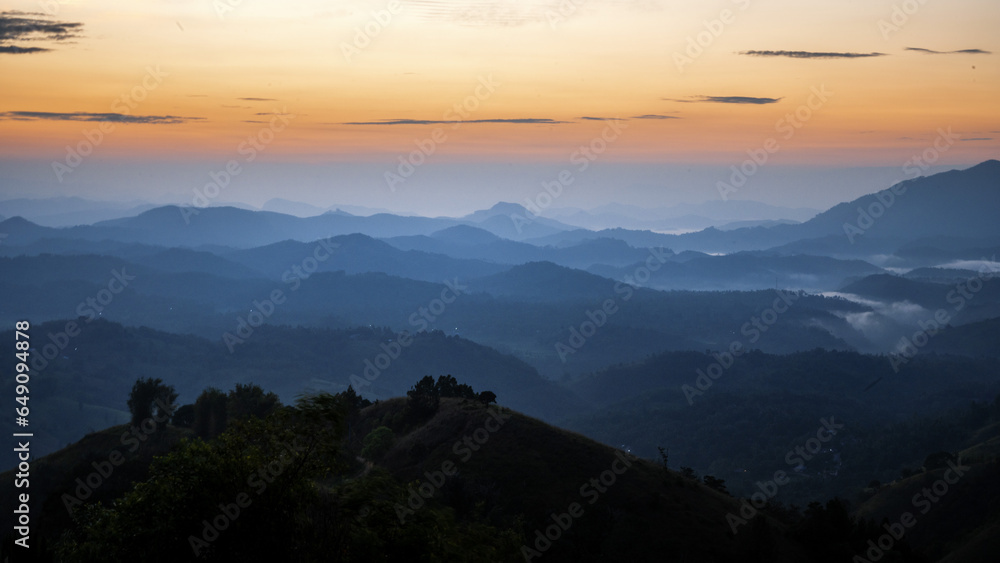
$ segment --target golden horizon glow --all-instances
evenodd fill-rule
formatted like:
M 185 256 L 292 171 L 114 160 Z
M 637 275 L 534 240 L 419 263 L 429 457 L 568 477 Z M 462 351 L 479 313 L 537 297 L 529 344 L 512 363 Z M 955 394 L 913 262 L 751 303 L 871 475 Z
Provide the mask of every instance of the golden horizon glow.
M 0 152 L 14 158 L 57 158 L 101 124 L 91 121 L 11 118 L 8 112 L 73 113 L 123 113 L 122 95 L 141 94 L 128 110 L 129 115 L 169 117 L 178 123 L 116 123 L 100 144 L 101 158 L 203 158 L 233 155 L 248 136 L 259 135 L 277 111 L 291 119 L 267 146 L 266 159 L 297 161 L 383 160 L 412 149 L 439 128 L 448 136 L 436 154 L 442 160 L 560 161 L 601 134 L 607 123 L 582 117 L 623 118 L 625 131 L 606 151 L 609 161 L 729 163 L 773 138 L 781 145 L 780 161 L 790 164 L 848 161 L 861 165 L 895 162 L 927 146 L 942 128 L 971 139 L 945 158 L 968 163 L 995 157 L 1000 151 L 1000 40 L 994 32 L 1000 5 L 984 0 L 924 4 L 886 40 L 877 22 L 890 20 L 894 2 L 818 8 L 796 1 L 636 2 L 577 1 L 577 11 L 558 16 L 558 8 L 574 2 L 463 2 L 481 11 L 435 14 L 426 2 L 400 1 L 394 15 L 386 2 L 342 2 L 336 10 L 320 2 L 287 3 L 227 0 L 120 5 L 110 2 L 56 2 L 52 20 L 83 23 L 82 35 L 70 41 L 9 41 L 20 46 L 44 46 L 52 50 L 33 54 L 0 54 L 4 75 Z M 880 53 L 885 56 L 830 59 L 746 56 L 745 50 Z M 698 96 L 781 98 L 768 104 L 698 102 Z M 344 125 L 389 120 L 447 121 L 459 118 L 461 124 Z M 806 121 L 788 138 L 788 116 L 813 102 Z M 991 54 L 927 54 L 907 47 L 949 51 L 978 48 Z M 37 2 L 14 2 L 9 10 L 38 12 Z M 470 120 L 530 120 L 562 123 L 476 123 Z M 353 45 L 356 34 L 367 25 L 378 33 Z M 465 101 L 471 109 L 461 116 L 451 108 Z M 817 104 L 813 88 L 833 93 Z M 392 17 L 376 27 L 373 11 Z M 701 52 L 685 50 L 700 38 Z M 662 119 L 636 119 L 645 115 L 666 116 Z M 217 5 L 233 7 L 217 14 Z

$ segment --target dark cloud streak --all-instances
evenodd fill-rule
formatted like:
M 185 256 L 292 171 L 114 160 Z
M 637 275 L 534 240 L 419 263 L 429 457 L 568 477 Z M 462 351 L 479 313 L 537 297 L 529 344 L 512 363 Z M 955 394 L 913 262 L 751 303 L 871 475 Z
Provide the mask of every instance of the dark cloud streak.
M 938 51 L 924 48 L 912 47 L 907 47 L 903 50 L 919 52 L 926 54 L 992 54 L 991 52 L 980 49 L 968 49 L 949 51 Z
M 48 20 L 46 14 L 35 12 L 11 11 L 0 12 L 0 53 L 15 54 L 26 54 L 50 51 L 51 49 L 40 47 L 25 47 L 9 44 L 14 41 L 65 41 L 79 36 L 83 23 L 54 21 Z
M 51 49 L 36 47 L 19 47 L 15 45 L 0 45 L 0 53 L 17 54 L 27 54 L 50 51 Z
M 739 55 L 763 57 L 781 57 L 803 59 L 849 59 L 887 56 L 886 54 L 878 52 L 865 53 L 843 52 L 820 52 L 798 51 L 772 50 L 752 50 L 739 52 Z
M 487 119 L 465 120 L 424 120 L 402 119 L 361 122 L 343 122 L 338 125 L 444 125 L 467 123 L 496 123 L 519 124 L 558 124 L 571 123 L 566 121 L 559 121 L 546 118 L 517 118 L 513 119 Z
M 744 104 L 759 105 L 776 103 L 784 98 L 755 97 L 743 96 L 707 96 L 702 95 L 698 96 L 692 96 L 691 99 L 685 99 L 663 98 L 664 100 L 685 103 L 713 103 L 736 104 Z
M 8 112 L 0 112 L 0 120 L 35 121 L 68 121 L 101 122 L 144 124 L 176 124 L 205 119 L 201 117 L 195 117 L 143 115 L 132 115 L 112 113 L 68 112 L 69 113 L 51 112 L 21 111 L 12 111 Z

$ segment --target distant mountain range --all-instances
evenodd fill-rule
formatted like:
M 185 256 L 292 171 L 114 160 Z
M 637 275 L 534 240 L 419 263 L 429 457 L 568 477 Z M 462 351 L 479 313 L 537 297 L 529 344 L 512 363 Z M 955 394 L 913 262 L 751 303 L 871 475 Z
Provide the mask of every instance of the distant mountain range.
M 759 289 L 771 287 L 827 291 L 887 269 L 938 268 L 927 272 L 936 275 L 958 263 L 994 258 L 1000 247 L 1000 161 L 990 160 L 968 169 L 904 181 L 885 190 L 831 208 L 802 223 L 751 221 L 752 227 L 737 224 L 680 235 L 619 228 L 589 230 L 534 215 L 518 204 L 504 203 L 458 218 L 405 216 L 383 213 L 362 216 L 339 210 L 303 217 L 282 213 L 223 207 L 196 208 L 172 206 L 156 207 L 134 215 L 70 227 L 50 227 L 28 221 L 15 212 L 41 212 L 37 200 L 10 200 L 0 208 L 16 215 L 0 222 L 0 254 L 103 254 L 132 259 L 178 248 L 206 251 L 269 278 L 289 268 L 288 257 L 306 257 L 319 241 L 343 236 L 337 259 L 317 265 L 318 271 L 381 272 L 430 282 L 454 275 L 468 279 L 496 274 L 513 265 L 544 262 L 585 270 L 622 282 L 647 265 L 650 274 L 643 284 L 657 289 Z M 96 213 L 93 201 L 65 197 L 52 204 L 62 215 Z M 271 200 L 266 207 L 304 214 L 323 210 L 302 207 L 286 200 Z M 615 205 L 600 209 L 602 213 L 630 212 L 642 216 L 660 213 Z M 775 210 L 748 204 L 745 210 L 730 215 L 756 216 Z M 701 207 L 723 213 L 717 203 Z M 174 252 L 177 269 L 183 262 Z M 197 260 L 212 261 L 212 257 L 201 255 Z M 739 208 L 742 202 L 723 202 Z
M 724 232 L 713 229 L 677 236 L 668 244 L 676 250 L 699 250 L 705 252 L 730 252 L 791 246 L 790 252 L 802 253 L 811 250 L 821 250 L 827 254 L 860 255 L 874 244 L 887 243 L 897 247 L 908 242 L 944 237 L 958 237 L 987 242 L 994 245 L 1000 240 L 1000 223 L 997 219 L 997 211 L 1000 207 L 1000 161 L 990 160 L 964 170 L 956 170 L 904 181 L 882 191 L 840 204 L 801 224 L 739 229 Z
M 56 197 L 44 199 L 30 199 L 22 198 L 0 201 L 0 209 L 6 217 L 23 217 L 39 225 L 51 227 L 60 227 L 91 224 L 107 220 L 132 216 L 158 206 L 152 203 L 143 201 L 122 202 L 98 201 L 75 197 Z
M 857 257 L 893 253 L 897 248 L 923 241 L 926 247 L 945 237 L 965 239 L 968 244 L 1000 246 L 1000 224 L 995 217 L 1000 206 L 1000 161 L 991 160 L 962 171 L 952 171 L 904 181 L 889 188 L 834 207 L 798 224 L 793 221 L 806 218 L 814 210 L 797 210 L 788 217 L 775 217 L 782 209 L 753 202 L 717 202 L 670 208 L 675 213 L 697 209 L 711 213 L 718 226 L 686 234 L 661 234 L 649 229 L 605 228 L 593 231 L 573 224 L 573 217 L 581 218 L 584 212 L 560 213 L 561 220 L 535 216 L 519 204 L 505 203 L 458 218 L 404 216 L 387 213 L 356 215 L 348 211 L 368 212 L 376 210 L 339 207 L 337 212 L 284 200 L 271 200 L 264 206 L 281 212 L 219 207 L 201 208 L 170 206 L 160 207 L 100 204 L 76 198 L 54 200 L 11 200 L 0 203 L 0 213 L 12 218 L 0 223 L 0 231 L 8 235 L 8 244 L 25 245 L 44 239 L 75 238 L 173 246 L 217 245 L 247 248 L 293 239 L 307 242 L 331 236 L 360 233 L 376 238 L 429 236 L 459 225 L 476 227 L 503 239 L 539 245 L 565 246 L 589 239 L 614 237 L 636 248 L 663 246 L 678 252 L 686 250 L 714 253 L 772 249 L 783 254 L 818 254 L 837 257 Z M 648 211 L 619 205 L 601 207 L 596 215 L 585 213 L 588 217 L 608 217 L 618 214 L 626 224 L 626 212 L 632 220 L 667 210 Z M 56 229 L 45 226 L 67 222 L 69 217 L 94 218 L 103 215 L 117 216 L 88 225 Z M 423 240 L 395 240 L 398 247 L 434 251 L 434 243 Z M 438 244 L 464 243 L 461 236 L 440 234 Z M 37 218 L 31 223 L 16 219 L 25 215 Z M 483 244 L 498 242 L 481 238 Z

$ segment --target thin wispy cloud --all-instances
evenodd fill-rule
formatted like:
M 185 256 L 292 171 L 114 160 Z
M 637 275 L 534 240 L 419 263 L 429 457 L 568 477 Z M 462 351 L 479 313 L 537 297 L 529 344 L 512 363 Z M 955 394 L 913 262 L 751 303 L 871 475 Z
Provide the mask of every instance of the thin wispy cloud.
M 821 52 L 799 51 L 775 50 L 747 50 L 738 53 L 741 55 L 763 57 L 781 57 L 801 59 L 850 59 L 876 57 L 886 56 L 886 53 L 874 52 L 867 53 L 845 52 Z
M 582 116 L 577 119 L 589 121 L 621 121 L 623 118 L 613 117 L 602 117 L 586 116 Z
M 450 124 L 473 123 L 497 123 L 520 124 L 558 124 L 571 123 L 566 121 L 561 121 L 545 118 L 516 118 L 512 119 L 487 119 L 465 120 L 425 120 L 403 119 L 373 121 L 361 122 L 346 122 L 338 123 L 341 125 L 427 125 Z
M 262 102 L 267 101 L 279 101 L 276 99 L 271 98 L 249 97 L 241 97 L 236 99 L 239 99 L 237 100 L 250 101 Z
M 0 12 L 0 53 L 13 54 L 29 54 L 50 51 L 48 47 L 26 47 L 12 44 L 12 42 L 33 41 L 52 41 L 59 42 L 78 37 L 83 25 L 83 23 L 55 21 L 45 14 L 36 12 L 10 11 Z
M 964 142 L 977 141 L 986 141 L 993 140 L 993 138 L 991 137 L 979 137 L 975 138 L 967 138 L 959 139 L 959 140 Z
M 907 47 L 903 50 L 937 55 L 942 54 L 992 54 L 991 52 L 980 49 L 968 49 L 948 51 L 938 51 L 930 49 L 915 47 Z
M 631 119 L 641 119 L 654 120 L 677 119 L 682 119 L 678 116 L 669 115 L 653 114 L 643 114 L 645 115 L 633 116 L 632 115 Z
M 0 120 L 33 121 L 69 121 L 130 123 L 139 124 L 176 124 L 205 119 L 202 117 L 187 117 L 167 115 L 162 116 L 152 115 L 135 115 L 112 113 L 67 112 L 8 111 L 10 112 L 0 112 Z
M 757 97 L 741 96 L 711 96 L 699 95 L 684 99 L 668 98 L 663 98 L 664 100 L 685 103 L 711 103 L 734 104 L 743 104 L 760 105 L 776 103 L 784 98 Z

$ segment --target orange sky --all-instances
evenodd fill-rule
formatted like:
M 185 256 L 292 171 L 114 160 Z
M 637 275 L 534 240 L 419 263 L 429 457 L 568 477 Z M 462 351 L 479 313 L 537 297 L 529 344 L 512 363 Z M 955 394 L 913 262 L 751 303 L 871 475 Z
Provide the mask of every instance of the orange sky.
M 538 119 L 567 122 L 558 124 L 466 123 L 448 131 L 439 158 L 560 160 L 602 132 L 604 122 L 579 119 L 584 116 L 628 118 L 626 131 L 608 151 L 608 158 L 627 161 L 728 161 L 772 137 L 780 141 L 786 162 L 893 162 L 926 146 L 941 126 L 965 137 L 989 140 L 963 142 L 956 156 L 968 163 L 996 156 L 1000 137 L 1000 37 L 995 32 L 1000 4 L 989 0 L 926 2 L 897 30 L 880 31 L 879 20 L 892 23 L 893 2 L 825 2 L 728 0 L 713 2 L 599 1 L 559 1 L 397 2 L 356 2 L 323 3 L 250 0 L 122 2 L 57 0 L 48 5 L 52 21 L 82 22 L 81 36 L 65 41 L 8 41 L 52 49 L 34 54 L 0 54 L 3 75 L 1 112 L 120 112 L 120 97 L 139 93 L 132 115 L 191 117 L 176 124 L 118 124 L 98 148 L 104 156 L 197 157 L 232 154 L 247 136 L 260 134 L 270 113 L 283 111 L 296 116 L 263 152 L 270 158 L 321 161 L 363 158 L 412 150 L 414 141 L 429 138 L 436 125 L 345 125 L 341 123 L 400 119 L 443 120 L 449 108 L 473 98 L 467 120 Z M 0 121 L 0 149 L 8 156 L 47 158 L 58 154 L 98 123 L 47 119 L 9 120 Z M 833 93 L 788 140 L 777 130 L 779 120 L 808 101 L 812 87 L 824 86 Z M 880 52 L 886 56 L 835 59 L 750 56 L 738 53 L 751 50 L 863 53 Z M 768 104 L 698 102 L 696 96 L 781 98 Z M 946 51 L 977 49 L 996 54 L 930 54 L 905 47 Z M 479 80 L 492 76 L 494 91 L 474 100 Z M 11 10 L 37 11 L 38 2 L 13 2 Z M 703 42 L 702 52 L 686 51 L 689 39 Z M 167 76 L 145 80 L 147 68 L 158 69 Z M 365 26 L 378 33 L 354 40 Z M 643 115 L 661 115 L 670 119 L 633 119 Z

